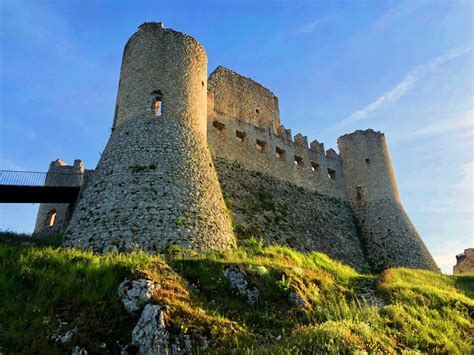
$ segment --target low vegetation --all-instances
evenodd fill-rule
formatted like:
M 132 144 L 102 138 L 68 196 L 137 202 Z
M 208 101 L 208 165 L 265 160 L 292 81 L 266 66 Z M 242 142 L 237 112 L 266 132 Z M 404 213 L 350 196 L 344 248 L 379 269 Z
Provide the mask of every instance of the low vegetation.
M 233 353 L 352 353 L 356 352 L 381 353 L 473 353 L 474 277 L 449 276 L 426 271 L 405 269 L 390 269 L 378 274 L 362 274 L 319 253 L 303 254 L 285 247 L 267 246 L 251 238 L 244 245 L 230 252 L 202 254 L 172 248 L 166 255 L 149 255 L 139 251 L 128 254 L 110 254 L 102 256 L 90 252 L 59 247 L 60 237 L 39 240 L 3 233 L 0 237 L 0 290 L 0 353 L 63 353 L 78 345 L 93 353 L 118 353 L 121 346 L 130 343 L 132 330 L 140 316 L 126 313 L 117 296 L 117 287 L 124 278 L 150 278 L 161 285 L 152 302 L 169 306 L 165 322 L 170 333 L 204 337 L 210 341 L 207 350 L 197 348 L 196 352 Z M 222 271 L 230 265 L 237 265 L 246 272 L 249 284 L 259 289 L 259 302 L 253 307 L 231 289 Z M 76 337 L 66 345 L 52 344 L 51 336 L 62 320 L 77 329 Z M 290 299 L 290 293 L 296 293 L 306 306 L 297 307 Z

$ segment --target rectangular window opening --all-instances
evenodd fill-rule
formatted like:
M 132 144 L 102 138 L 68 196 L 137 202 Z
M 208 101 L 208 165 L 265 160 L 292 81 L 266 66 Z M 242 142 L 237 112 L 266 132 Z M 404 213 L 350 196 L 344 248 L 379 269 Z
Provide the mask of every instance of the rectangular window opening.
M 153 108 L 153 116 L 156 117 L 160 117 L 162 113 L 162 102 L 161 97 L 156 97 L 154 101 Z
M 266 152 L 267 148 L 267 143 L 265 141 L 257 139 L 256 142 L 256 149 L 262 152 Z
M 237 140 L 243 143 L 247 142 L 247 133 L 245 132 L 236 130 L 236 134 Z
M 213 122 L 213 127 L 217 129 L 219 132 L 223 133 L 225 130 L 225 126 L 226 128 L 225 124 L 222 123 L 216 120 L 214 121 Z
M 294 155 L 294 159 L 295 165 L 300 166 L 304 166 L 304 162 L 302 157 L 297 155 Z
M 286 154 L 285 150 L 278 147 L 276 147 L 276 157 L 281 160 L 286 160 Z
M 320 164 L 313 162 L 311 162 L 311 170 L 314 172 L 320 172 L 321 169 Z
M 356 188 L 356 192 L 357 194 L 356 199 L 357 201 L 361 201 L 363 198 L 363 193 L 362 188 L 361 186 L 357 186 Z
M 327 169 L 328 173 L 328 177 L 334 180 L 336 180 L 336 171 L 332 169 L 329 168 Z

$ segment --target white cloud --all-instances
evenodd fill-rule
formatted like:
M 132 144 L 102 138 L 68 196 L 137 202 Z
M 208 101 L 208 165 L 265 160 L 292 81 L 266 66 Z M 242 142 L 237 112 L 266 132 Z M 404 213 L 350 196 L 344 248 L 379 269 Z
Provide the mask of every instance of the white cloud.
M 325 23 L 330 22 L 336 17 L 332 15 L 328 15 L 328 16 L 321 17 L 311 21 L 301 26 L 290 32 L 290 35 L 294 36 L 303 35 L 307 35 L 313 33 L 317 27 Z
M 442 65 L 471 51 L 471 46 L 466 48 L 456 48 L 443 55 L 438 56 L 430 61 L 415 68 L 406 74 L 402 80 L 392 88 L 380 96 L 375 100 L 366 106 L 354 112 L 340 122 L 340 127 L 369 117 L 377 110 L 387 103 L 398 101 L 415 83 L 427 75 L 435 71 Z

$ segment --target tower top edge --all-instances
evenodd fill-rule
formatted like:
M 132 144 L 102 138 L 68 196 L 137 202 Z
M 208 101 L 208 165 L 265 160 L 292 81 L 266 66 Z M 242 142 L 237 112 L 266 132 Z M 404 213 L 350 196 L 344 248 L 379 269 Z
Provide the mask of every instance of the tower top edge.
M 370 128 L 369 129 L 363 130 L 357 130 L 351 133 L 346 134 L 342 135 L 338 138 L 338 141 L 357 136 L 379 136 L 384 137 L 384 133 L 379 131 L 376 131 Z
M 160 35 L 161 34 L 173 35 L 178 39 L 183 41 L 189 44 L 196 45 L 201 48 L 204 53 L 206 53 L 204 46 L 195 38 L 185 33 L 174 30 L 169 28 L 165 28 L 164 22 L 145 22 L 138 26 L 138 30 L 131 36 L 127 42 L 127 44 L 132 40 L 138 36 L 143 33 Z

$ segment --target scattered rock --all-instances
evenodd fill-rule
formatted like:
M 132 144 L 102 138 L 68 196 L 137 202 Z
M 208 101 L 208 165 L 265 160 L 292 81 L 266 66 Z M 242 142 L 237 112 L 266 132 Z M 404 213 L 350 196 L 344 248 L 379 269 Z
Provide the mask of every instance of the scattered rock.
M 295 291 L 294 290 L 290 290 L 289 293 L 289 301 L 298 308 L 304 308 L 308 306 L 307 301 L 302 297 Z
M 192 343 L 190 335 L 186 334 L 180 334 L 179 336 L 175 338 L 173 343 L 171 346 L 171 354 L 174 355 L 182 355 L 192 353 L 193 347 L 193 343 Z
M 74 337 L 77 331 L 77 327 L 70 329 L 65 329 L 68 327 L 68 323 L 63 321 L 59 320 L 59 326 L 53 333 L 51 337 L 51 339 L 54 343 L 61 344 L 69 343 Z
M 118 294 L 120 299 L 127 311 L 131 313 L 137 311 L 150 301 L 155 290 L 159 288 L 159 284 L 152 281 L 146 279 L 132 280 L 125 279 L 118 287 Z
M 235 265 L 228 266 L 230 267 L 225 268 L 223 273 L 230 285 L 231 289 L 235 290 L 242 296 L 246 297 L 248 304 L 253 306 L 258 303 L 259 295 L 259 290 L 255 287 L 249 289 L 248 286 L 247 276 L 245 271 L 241 270 L 239 266 Z
M 167 308 L 160 305 L 147 304 L 144 309 L 138 322 L 132 332 L 132 344 L 138 347 L 138 353 L 142 355 L 168 354 L 169 338 L 169 334 L 165 327 L 164 314 L 166 312 Z
M 259 290 L 255 287 L 254 287 L 250 289 L 247 289 L 247 301 L 249 305 L 253 306 L 257 304 L 259 299 Z
M 282 340 L 282 335 L 274 336 L 273 334 L 269 333 L 266 334 L 267 339 L 272 340 L 270 341 L 278 342 Z
M 384 306 L 385 306 L 385 301 L 380 297 L 376 295 L 374 290 L 370 289 L 365 289 L 363 293 L 360 294 L 362 298 L 366 301 L 367 305 L 372 306 L 374 306 L 380 308 Z
M 71 355 L 87 355 L 88 353 L 88 351 L 84 348 L 77 346 L 75 347 L 74 347 L 71 353 Z
M 247 293 L 247 287 L 248 283 L 246 279 L 246 273 L 242 270 L 236 265 L 232 265 L 226 268 L 225 267 L 223 274 L 227 279 L 232 289 L 236 290 L 244 297 Z

